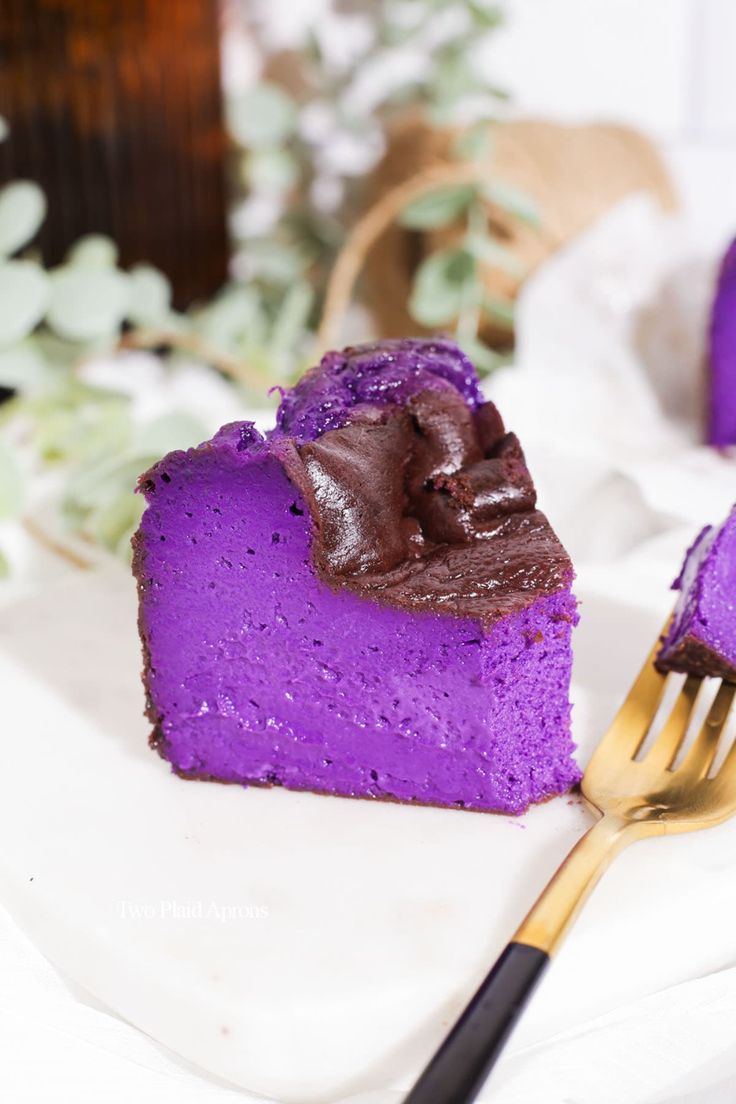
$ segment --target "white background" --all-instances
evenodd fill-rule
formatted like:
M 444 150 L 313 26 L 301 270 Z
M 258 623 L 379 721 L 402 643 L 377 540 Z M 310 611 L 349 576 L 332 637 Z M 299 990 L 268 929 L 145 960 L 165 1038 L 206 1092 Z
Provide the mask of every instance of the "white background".
M 513 92 L 516 111 L 522 114 L 553 115 L 573 122 L 603 119 L 630 123 L 657 138 L 673 167 L 684 202 L 704 235 L 716 234 L 729 222 L 736 231 L 736 7 L 734 0 L 506 0 L 507 26 L 493 37 L 487 51 L 487 61 L 499 83 Z

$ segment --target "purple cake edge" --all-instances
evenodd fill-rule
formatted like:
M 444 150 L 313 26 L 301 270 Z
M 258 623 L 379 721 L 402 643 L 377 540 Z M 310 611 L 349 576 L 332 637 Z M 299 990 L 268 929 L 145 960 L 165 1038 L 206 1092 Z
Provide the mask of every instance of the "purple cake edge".
M 736 507 L 720 526 L 706 526 L 687 550 L 680 573 L 672 586 L 679 596 L 669 628 L 664 635 L 655 663 L 659 670 L 686 673 L 702 677 L 717 677 L 732 681 L 736 681 L 736 622 L 732 630 L 732 640 L 728 643 L 723 635 L 724 629 L 715 627 L 711 622 L 718 621 L 717 610 L 708 609 L 718 597 L 719 578 L 717 572 L 724 545 L 733 541 L 736 548 Z
M 723 258 L 718 275 L 711 312 L 708 337 L 709 343 L 709 387 L 707 443 L 715 447 L 725 447 L 736 444 L 736 239 L 730 245 Z

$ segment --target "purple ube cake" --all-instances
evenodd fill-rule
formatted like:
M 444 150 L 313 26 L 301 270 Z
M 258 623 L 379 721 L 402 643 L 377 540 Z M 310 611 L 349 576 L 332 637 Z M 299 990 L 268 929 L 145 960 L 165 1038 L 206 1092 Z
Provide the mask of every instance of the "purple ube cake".
M 330 353 L 282 398 L 275 429 L 264 438 L 249 422 L 229 425 L 197 449 L 169 454 L 140 480 L 148 505 L 134 541 L 151 742 L 182 776 L 516 813 L 534 802 L 565 791 L 579 779 L 570 734 L 571 629 L 577 618 L 570 560 L 535 501 L 535 492 L 517 439 L 506 432 L 494 404 L 482 402 L 475 368 L 452 342 L 404 339 Z
M 736 445 L 736 239 L 727 251 L 721 266 L 711 313 L 709 348 L 710 389 L 708 417 L 708 443 L 717 446 Z
M 721 677 L 736 682 L 736 506 L 725 521 L 720 527 L 709 526 L 703 530 L 687 553 L 681 573 L 672 588 L 680 592 L 672 624 L 664 639 L 657 660 L 657 666 L 664 670 L 684 671 L 697 675 Z

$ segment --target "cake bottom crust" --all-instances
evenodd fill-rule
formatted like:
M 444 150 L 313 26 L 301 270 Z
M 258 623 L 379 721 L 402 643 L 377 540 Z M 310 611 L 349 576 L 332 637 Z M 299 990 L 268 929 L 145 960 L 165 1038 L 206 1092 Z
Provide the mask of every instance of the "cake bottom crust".
M 689 674 L 700 677 L 716 677 L 731 682 L 736 682 L 736 667 L 723 656 L 693 635 L 688 635 L 674 646 L 661 653 L 654 662 L 657 669 L 663 672 L 675 672 Z
M 539 799 L 528 803 L 524 808 L 511 811 L 466 805 L 462 800 L 449 803 L 418 799 L 405 800 L 390 794 L 379 794 L 367 793 L 349 794 L 323 789 L 308 787 L 286 786 L 280 782 L 269 782 L 258 779 L 233 780 L 220 778 L 203 772 L 187 772 L 169 763 L 173 773 L 183 780 L 190 781 L 215 782 L 224 785 L 236 785 L 246 788 L 273 789 L 278 788 L 287 789 L 293 792 L 306 793 L 349 800 L 360 800 L 410 806 L 464 811 L 486 815 L 507 817 L 512 816 L 522 816 L 533 806 L 545 804 L 566 793 L 577 794 L 581 791 L 579 779 L 571 783 L 568 787 L 557 792 L 551 792 Z M 152 747 L 159 749 L 156 740 L 153 736 L 150 741 Z M 168 762 L 170 761 L 159 751 L 161 758 Z

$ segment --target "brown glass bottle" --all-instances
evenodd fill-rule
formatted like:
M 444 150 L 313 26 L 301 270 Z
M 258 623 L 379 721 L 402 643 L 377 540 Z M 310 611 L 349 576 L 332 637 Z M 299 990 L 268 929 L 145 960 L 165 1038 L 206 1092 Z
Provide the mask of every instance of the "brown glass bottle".
M 123 265 L 146 260 L 163 269 L 173 282 L 177 306 L 213 293 L 225 278 L 227 258 L 224 176 L 225 145 L 219 71 L 219 38 L 216 0 L 2 0 L 0 7 L 0 112 L 10 125 L 10 137 L 0 144 L 0 182 L 21 177 L 36 180 L 46 191 L 50 209 L 38 240 L 47 263 L 57 263 L 74 240 L 87 231 L 107 233 L 118 242 Z

